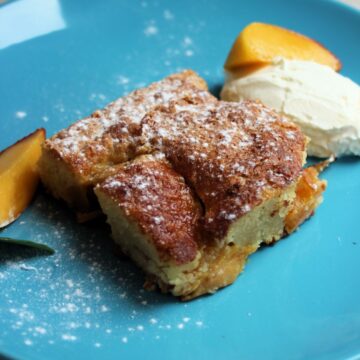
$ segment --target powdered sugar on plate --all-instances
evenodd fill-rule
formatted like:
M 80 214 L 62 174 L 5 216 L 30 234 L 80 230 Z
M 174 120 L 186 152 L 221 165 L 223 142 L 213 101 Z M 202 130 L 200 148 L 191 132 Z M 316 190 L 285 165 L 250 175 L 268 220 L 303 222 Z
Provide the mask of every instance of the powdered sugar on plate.
M 59 346 L 65 344 L 87 343 L 96 350 L 105 346 L 104 341 L 124 346 L 129 343 L 150 338 L 156 340 L 165 339 L 168 332 L 200 329 L 198 323 L 204 321 L 201 317 L 189 319 L 187 305 L 160 293 L 145 291 L 142 287 L 144 276 L 132 263 L 119 257 L 114 254 L 114 246 L 110 237 L 108 228 L 101 222 L 94 224 L 80 225 L 75 222 L 71 213 L 44 195 L 40 195 L 36 200 L 30 212 L 26 213 L 22 218 L 26 226 L 13 227 L 3 232 L 10 236 L 26 238 L 45 243 L 57 250 L 54 256 L 35 256 L 31 250 L 26 249 L 0 248 L 0 285 L 2 290 L 0 294 L 0 327 L 7 330 L 0 339 L 1 346 L 15 338 L 19 346 L 36 347 L 45 342 L 51 346 Z M 165 310 L 170 306 L 176 311 Z M 164 307 L 164 302 L 169 304 Z

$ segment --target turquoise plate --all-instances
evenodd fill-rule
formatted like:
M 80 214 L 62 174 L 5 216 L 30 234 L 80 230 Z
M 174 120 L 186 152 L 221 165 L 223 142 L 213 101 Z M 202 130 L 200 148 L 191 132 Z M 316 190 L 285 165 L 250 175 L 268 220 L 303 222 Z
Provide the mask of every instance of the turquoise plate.
M 13 224 L 2 231 L 0 235 L 40 241 L 53 247 L 57 254 L 49 256 L 7 245 L 0 245 L 0 352 L 5 356 L 18 359 L 254 359 L 360 359 L 360 238 L 359 234 L 360 162 L 355 157 L 336 161 L 323 175 L 329 183 L 324 202 L 313 217 L 295 234 L 271 247 L 265 247 L 251 256 L 246 268 L 235 284 L 217 293 L 186 303 L 156 292 L 150 293 L 142 289 L 143 275 L 132 263 L 114 255 L 108 227 L 101 221 L 87 225 L 78 225 L 70 211 L 40 191 L 29 209 Z M 213 92 L 217 93 L 223 82 L 222 65 L 236 35 L 247 24 L 253 21 L 269 22 L 297 30 L 318 40 L 331 49 L 343 62 L 343 73 L 360 83 L 360 13 L 331 1 L 243 0 L 121 1 L 19 0 L 4 3 L 0 8 L 0 149 L 5 147 L 39 127 L 45 127 L 49 135 L 131 90 L 184 68 L 193 68 L 208 81 Z

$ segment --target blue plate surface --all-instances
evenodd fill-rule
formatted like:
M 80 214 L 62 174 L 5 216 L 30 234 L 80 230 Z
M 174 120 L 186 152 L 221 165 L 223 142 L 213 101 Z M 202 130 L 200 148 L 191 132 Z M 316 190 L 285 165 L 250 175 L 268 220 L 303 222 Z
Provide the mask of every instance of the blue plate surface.
M 323 175 L 329 183 L 324 202 L 313 217 L 295 234 L 271 247 L 263 248 L 251 257 L 244 272 L 235 284 L 217 293 L 184 304 L 169 296 L 142 290 L 143 275 L 132 263 L 116 256 L 109 235 L 109 228 L 101 221 L 88 225 L 78 225 L 70 211 L 40 191 L 29 209 L 13 224 L 2 231 L 0 235 L 41 241 L 56 249 L 54 256 L 40 256 L 32 251 L 0 245 L 0 351 L 7 356 L 22 359 L 351 359 L 360 358 L 360 237 L 359 233 L 360 161 L 354 157 L 336 161 Z M 127 92 L 183 68 L 192 68 L 204 76 L 216 94 L 223 82 L 222 65 L 236 35 L 248 22 L 261 21 L 288 27 L 315 38 L 331 49 L 343 62 L 342 73 L 360 83 L 360 13 L 330 1 L 244 0 L 121 1 L 19 0 L 4 3 L 0 8 L 0 149 L 5 147 L 39 127 L 45 127 L 49 135 Z

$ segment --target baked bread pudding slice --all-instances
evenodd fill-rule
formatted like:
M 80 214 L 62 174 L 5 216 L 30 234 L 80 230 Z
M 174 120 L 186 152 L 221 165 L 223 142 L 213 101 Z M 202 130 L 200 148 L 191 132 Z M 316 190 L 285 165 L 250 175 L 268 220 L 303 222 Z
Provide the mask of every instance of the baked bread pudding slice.
M 77 211 L 90 211 L 100 204 L 110 223 L 114 239 L 125 253 L 133 259 L 147 274 L 147 283 L 187 300 L 216 290 L 232 283 L 242 270 L 249 255 L 263 243 L 269 244 L 292 232 L 313 213 L 322 198 L 326 183 L 318 179 L 317 168 L 303 169 L 306 156 L 306 138 L 297 126 L 260 103 L 252 101 L 233 103 L 219 101 L 208 92 L 206 82 L 190 70 L 166 78 L 143 89 L 137 90 L 61 131 L 45 142 L 39 164 L 41 179 L 54 196 L 64 200 Z
M 144 115 L 154 107 L 175 100 L 186 98 L 194 103 L 212 102 L 217 100 L 207 91 L 206 82 L 192 71 L 188 70 L 170 76 L 145 88 L 136 90 L 127 95 L 111 103 L 102 110 L 98 110 L 88 117 L 80 120 L 46 140 L 43 145 L 42 154 L 39 164 L 39 170 L 42 181 L 51 194 L 55 197 L 63 200 L 78 212 L 89 212 L 97 208 L 96 198 L 93 193 L 93 187 L 110 175 L 116 172 L 117 165 L 134 157 L 134 138 L 140 130 L 140 123 Z
M 250 101 L 238 103 L 212 102 L 197 105 L 186 99 L 159 106 L 146 114 L 140 124 L 141 132 L 137 139 L 135 159 L 120 166 L 116 173 L 97 186 L 95 192 L 111 226 L 114 239 L 120 246 L 148 275 L 149 282 L 186 300 L 212 292 L 233 282 L 242 270 L 249 255 L 263 243 L 271 243 L 294 230 L 310 215 L 321 201 L 326 183 L 318 179 L 316 168 L 302 169 L 306 155 L 306 139 L 298 127 L 259 103 Z

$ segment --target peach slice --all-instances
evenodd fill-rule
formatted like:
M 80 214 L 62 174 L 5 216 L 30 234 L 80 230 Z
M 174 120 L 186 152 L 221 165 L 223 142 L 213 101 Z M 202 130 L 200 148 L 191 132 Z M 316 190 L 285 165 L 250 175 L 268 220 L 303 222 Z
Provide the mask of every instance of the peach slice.
M 313 61 L 330 67 L 336 71 L 341 70 L 341 63 L 337 57 L 319 43 L 305 36 L 278 26 L 262 23 L 252 23 L 244 28 L 235 41 L 226 61 L 224 66 L 226 70 L 232 71 L 243 68 L 270 63 L 275 57 L 282 57 L 287 59 L 306 60 Z
M 37 169 L 37 163 L 41 153 L 41 145 L 45 139 L 45 130 L 41 128 L 35 131 L 4 150 L 0 154 L 0 228 L 9 224 L 15 220 L 26 208 L 29 204 L 33 196 L 39 181 L 39 177 Z

